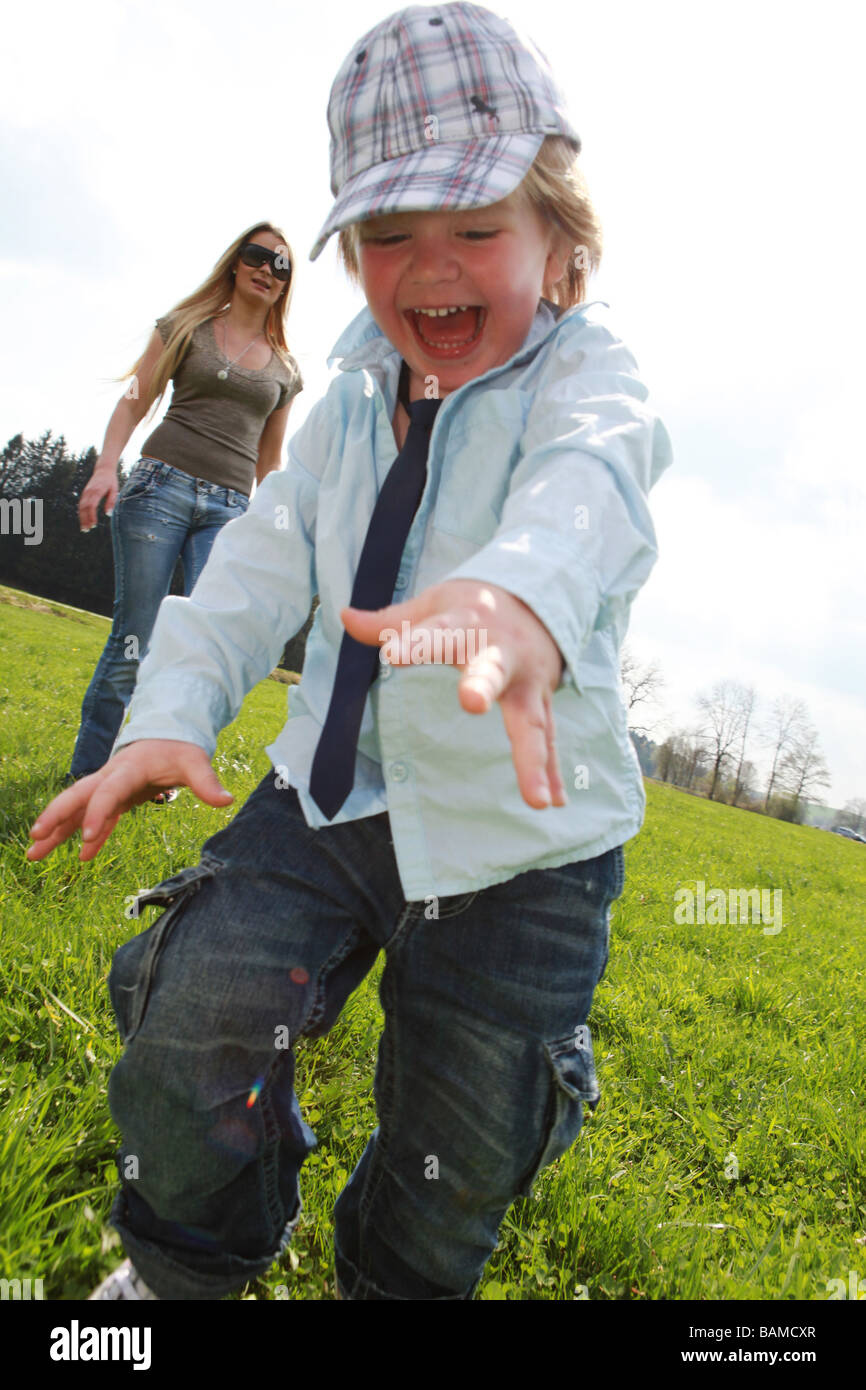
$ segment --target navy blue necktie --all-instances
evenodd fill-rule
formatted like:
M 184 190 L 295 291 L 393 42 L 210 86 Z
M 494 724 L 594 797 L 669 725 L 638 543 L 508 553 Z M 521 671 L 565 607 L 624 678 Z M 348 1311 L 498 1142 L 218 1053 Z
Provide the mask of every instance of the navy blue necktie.
M 400 376 L 399 398 L 411 419 L 406 438 L 383 484 L 366 534 L 349 605 L 362 610 L 376 610 L 391 604 L 400 563 L 408 534 L 423 492 L 430 435 L 440 399 L 408 401 L 408 365 L 404 362 Z M 340 809 L 353 788 L 359 732 L 368 691 L 377 674 L 380 662 L 380 647 L 363 644 L 344 632 L 341 644 L 333 692 L 312 765 L 309 786 L 311 797 L 330 821 Z

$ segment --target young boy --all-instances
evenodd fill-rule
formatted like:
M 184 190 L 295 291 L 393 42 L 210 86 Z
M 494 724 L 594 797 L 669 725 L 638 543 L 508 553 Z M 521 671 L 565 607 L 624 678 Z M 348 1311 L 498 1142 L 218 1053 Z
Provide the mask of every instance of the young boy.
M 314 1141 L 293 1095 L 293 1040 L 325 1033 L 384 947 L 383 1029 L 374 1083 L 379 1124 L 334 1209 L 338 1292 L 345 1299 L 471 1299 L 510 1203 L 572 1142 L 599 1095 L 586 1016 L 607 958 L 609 906 L 623 889 L 623 843 L 641 827 L 644 793 L 619 694 L 618 653 L 631 605 L 657 554 L 646 494 L 670 456 L 626 347 L 578 305 L 600 250 L 597 224 L 574 162 L 579 145 L 542 55 L 491 12 L 463 3 L 408 8 L 378 25 L 352 48 L 330 94 L 334 207 L 312 255 L 335 233 L 369 304 L 334 347 L 343 369 L 289 446 L 288 468 L 265 479 L 245 516 L 223 529 L 191 599 L 164 601 L 128 718 L 107 765 L 57 798 L 32 829 L 35 860 L 82 827 L 82 861 L 94 858 L 125 809 L 180 783 L 214 807 L 231 801 L 210 765 L 217 735 L 321 598 L 287 724 L 269 751 L 274 767 L 229 826 L 205 842 L 200 861 L 139 898 L 168 910 L 116 953 L 109 986 L 126 1050 L 110 1078 L 110 1109 L 123 1134 L 114 1220 L 130 1257 L 93 1297 L 219 1298 L 263 1272 L 282 1250 L 301 1212 L 298 1173 Z

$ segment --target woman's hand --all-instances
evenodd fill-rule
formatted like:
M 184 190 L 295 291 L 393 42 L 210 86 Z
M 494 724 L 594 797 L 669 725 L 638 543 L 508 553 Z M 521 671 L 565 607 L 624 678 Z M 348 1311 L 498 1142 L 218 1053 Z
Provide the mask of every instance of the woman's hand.
M 40 815 L 29 832 L 35 843 L 26 852 L 30 861 L 42 860 L 81 827 L 83 845 L 79 858 L 83 862 L 93 859 L 106 841 L 123 813 L 135 805 L 150 801 L 158 791 L 185 784 L 204 804 L 222 808 L 232 802 L 233 797 L 220 783 L 204 750 L 196 745 L 176 740 L 141 740 L 125 746 L 97 772 L 83 778 L 55 798 Z
M 432 586 L 411 600 L 370 613 L 346 607 L 341 613 L 346 630 L 361 643 L 384 645 L 390 665 L 443 661 L 457 666 L 464 673 L 458 687 L 459 704 L 470 714 L 484 714 L 498 700 L 511 747 L 519 788 L 524 801 L 535 809 L 568 804 L 555 746 L 555 730 L 551 697 L 561 680 L 563 657 L 546 627 L 522 601 L 498 586 L 471 580 L 451 580 Z M 408 623 L 408 642 L 388 640 L 387 629 L 402 635 L 402 623 Z M 463 639 L 442 642 L 442 629 Z M 461 651 L 467 659 L 463 665 L 456 657 Z
M 154 329 L 145 351 L 138 364 L 129 387 L 115 407 L 109 422 L 101 451 L 92 475 L 82 492 L 78 508 L 81 532 L 87 532 L 97 524 L 99 503 L 104 499 L 105 514 L 110 517 L 118 497 L 117 466 L 126 445 L 146 414 L 150 381 L 164 347 L 159 331 Z
M 81 532 L 87 532 L 97 524 L 99 503 L 104 499 L 104 508 L 106 516 L 111 516 L 118 494 L 118 484 L 115 469 L 102 467 L 98 462 L 90 479 L 83 490 L 79 501 L 78 510 Z

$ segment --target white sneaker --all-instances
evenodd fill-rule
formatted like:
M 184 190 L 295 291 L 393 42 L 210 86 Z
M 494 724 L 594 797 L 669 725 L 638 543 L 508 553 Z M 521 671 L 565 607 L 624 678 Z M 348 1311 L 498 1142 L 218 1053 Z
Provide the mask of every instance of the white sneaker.
M 159 1301 L 157 1296 L 147 1286 L 132 1264 L 130 1258 L 126 1260 L 106 1278 L 89 1297 L 88 1301 L 97 1300 L 152 1300 Z

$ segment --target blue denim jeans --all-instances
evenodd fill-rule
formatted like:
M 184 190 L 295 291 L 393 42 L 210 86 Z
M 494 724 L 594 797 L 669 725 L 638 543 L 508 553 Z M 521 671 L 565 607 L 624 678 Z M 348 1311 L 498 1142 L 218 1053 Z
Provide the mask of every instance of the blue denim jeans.
M 153 925 L 116 951 L 108 984 L 125 1050 L 110 1077 L 108 1102 L 123 1139 L 117 1162 L 122 1184 L 111 1217 L 137 1270 L 161 1299 L 217 1299 L 265 1271 L 284 1248 L 301 1212 L 298 1172 L 315 1142 L 293 1091 L 295 1040 L 324 1035 L 383 948 L 387 957 L 379 992 L 385 1019 L 373 1084 L 378 1123 L 334 1210 L 336 1275 L 341 1295 L 348 1300 L 471 1299 L 510 1203 L 578 1136 L 585 1103 L 594 1108 L 599 1096 L 587 1019 L 594 990 L 607 962 L 610 905 L 623 889 L 622 847 L 588 861 L 528 872 L 479 892 L 407 903 L 402 894 L 386 813 L 316 830 L 308 828 L 296 794 L 269 773 L 228 826 L 206 841 L 199 861 L 138 898 L 166 909 Z
M 198 479 L 163 462 L 143 457 L 132 471 L 118 497 L 111 519 L 115 582 L 113 626 L 81 706 L 81 721 L 68 776 L 78 778 L 100 769 L 108 759 L 134 688 L 140 661 L 144 658 L 161 601 L 168 594 L 178 558 L 182 560 L 185 594 L 190 594 L 207 560 L 216 535 L 226 523 L 246 511 L 250 499 L 240 492 Z

